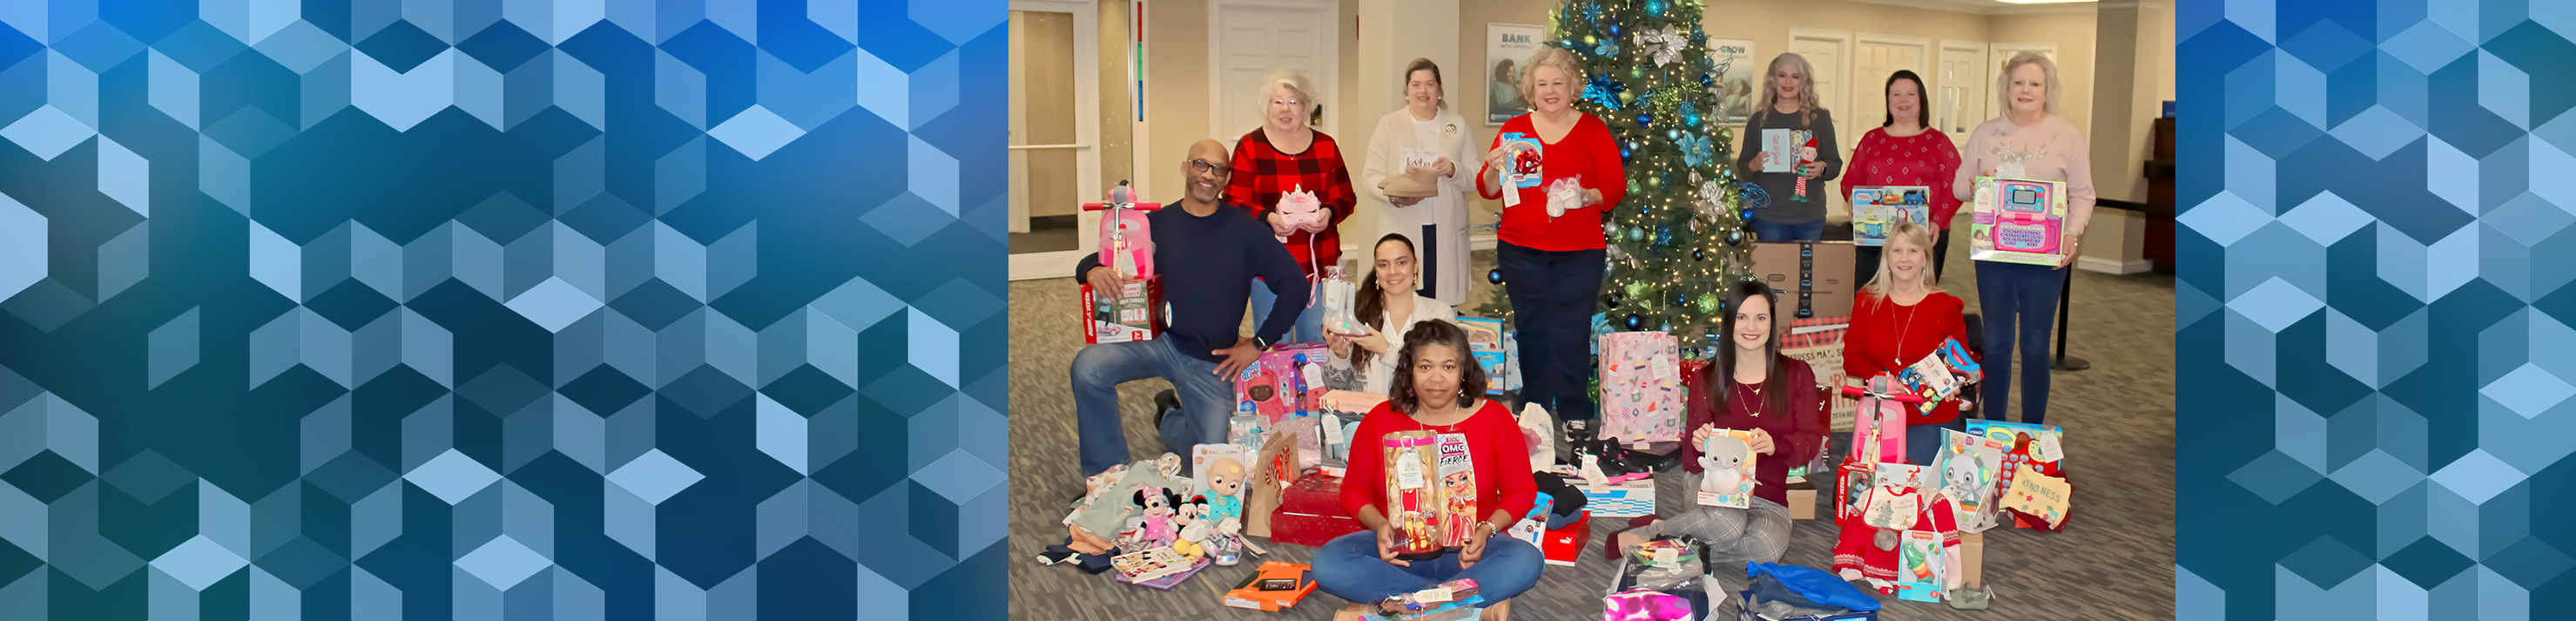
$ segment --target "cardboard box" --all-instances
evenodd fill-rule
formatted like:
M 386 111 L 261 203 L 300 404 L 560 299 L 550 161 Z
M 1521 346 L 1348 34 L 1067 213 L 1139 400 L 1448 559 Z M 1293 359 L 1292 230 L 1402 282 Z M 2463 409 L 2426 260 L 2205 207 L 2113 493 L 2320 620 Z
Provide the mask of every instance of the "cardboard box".
M 1312 578 L 1310 565 L 1271 561 L 1263 564 L 1235 588 L 1224 594 L 1223 604 L 1230 607 L 1276 612 L 1293 607 L 1318 587 Z M 1258 588 L 1259 581 L 1274 579 L 1296 580 L 1300 588 L 1284 591 L 1265 591 Z
M 1853 280 L 1855 262 L 1853 246 L 1849 241 L 1756 243 L 1752 253 L 1754 275 L 1780 293 L 1782 309 L 1774 316 L 1792 319 L 1850 316 L 1857 285 Z
M 1585 495 L 1588 512 L 1603 517 L 1637 517 L 1655 514 L 1656 491 L 1652 478 L 1645 478 L 1618 485 L 1611 485 L 1597 492 L 1589 485 L 1577 482 L 1572 485 Z
M 1541 549 L 1548 565 L 1574 566 L 1589 541 L 1591 512 L 1585 510 L 1581 517 L 1563 528 L 1545 532 Z
M 1335 515 L 1318 515 L 1290 512 L 1282 510 L 1273 514 L 1270 519 L 1271 542 L 1319 547 L 1338 537 L 1365 530 L 1358 521 L 1350 517 Z
M 1962 532 L 1958 549 L 1961 556 L 1961 569 L 1962 585 L 1971 589 L 1981 586 L 1979 569 L 1981 565 L 1983 546 L 1983 532 Z
M 1150 276 L 1129 283 L 1118 297 L 1103 299 L 1089 283 L 1081 285 L 1080 298 L 1086 342 L 1092 344 L 1142 341 L 1157 338 L 1166 324 L 1163 311 L 1161 284 L 1159 277 Z
M 1786 506 L 1793 520 L 1816 520 L 1819 492 L 1810 481 L 1801 481 L 1788 484 L 1786 495 Z

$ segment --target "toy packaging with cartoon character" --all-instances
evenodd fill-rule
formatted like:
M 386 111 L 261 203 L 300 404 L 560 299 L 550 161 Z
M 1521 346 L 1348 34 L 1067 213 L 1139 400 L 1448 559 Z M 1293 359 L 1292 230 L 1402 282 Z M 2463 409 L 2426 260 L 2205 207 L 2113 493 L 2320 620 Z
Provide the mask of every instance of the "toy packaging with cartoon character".
M 1435 433 L 1428 431 L 1402 431 L 1385 434 L 1381 441 L 1384 454 L 1386 519 L 1394 524 L 1393 531 L 1398 540 L 1384 544 L 1404 555 L 1428 558 L 1441 553 L 1446 540 L 1442 532 L 1442 509 L 1438 459 L 1439 439 Z
M 1930 188 L 1926 186 L 1866 186 L 1853 188 L 1849 200 L 1853 210 L 1853 242 L 1855 246 L 1884 246 L 1897 223 L 1907 223 L 1930 226 L 1929 204 Z
M 1739 508 L 1749 508 L 1753 490 L 1756 483 L 1756 459 L 1749 447 L 1753 433 L 1747 430 L 1719 429 L 1707 441 L 1700 452 L 1701 480 L 1696 499 L 1700 505 Z

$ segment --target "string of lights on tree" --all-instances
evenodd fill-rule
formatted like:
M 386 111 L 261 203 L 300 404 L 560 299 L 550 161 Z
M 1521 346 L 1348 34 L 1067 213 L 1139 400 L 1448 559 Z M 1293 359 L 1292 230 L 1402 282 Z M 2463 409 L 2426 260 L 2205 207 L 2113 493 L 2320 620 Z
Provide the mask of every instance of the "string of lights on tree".
M 1739 183 L 1734 170 L 1734 130 L 1718 119 L 1724 92 L 1716 77 L 1726 71 L 1706 54 L 1707 37 L 1698 24 L 1705 5 L 1697 0 L 1570 0 L 1551 12 L 1549 44 L 1570 51 L 1586 77 L 1576 109 L 1601 119 L 1620 146 L 1627 177 L 1627 196 L 1602 224 L 1608 243 L 1605 282 L 1598 308 L 1610 329 L 1632 331 L 1653 330 L 1674 333 L 1688 358 L 1710 354 L 1724 309 L 1725 292 L 1733 283 L 1752 281 L 1750 233 L 1744 229 L 1747 205 L 1760 205 L 1759 186 Z M 1508 309 L 1499 296 L 1476 311 L 1490 317 L 1507 317 Z M 1487 277 L 1499 285 L 1498 270 Z

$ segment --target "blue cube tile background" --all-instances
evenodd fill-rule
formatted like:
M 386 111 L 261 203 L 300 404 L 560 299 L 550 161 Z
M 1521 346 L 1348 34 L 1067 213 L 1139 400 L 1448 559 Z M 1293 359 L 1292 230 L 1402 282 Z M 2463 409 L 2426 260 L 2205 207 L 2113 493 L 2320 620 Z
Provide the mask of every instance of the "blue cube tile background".
M 1004 6 L 996 0 L 13 0 L 0 2 L 0 619 L 565 619 L 1001 619 L 1003 439 L 987 421 L 1004 413 L 1004 185 L 960 174 L 1003 169 Z
M 2567 604 L 2552 596 L 2576 590 L 2576 531 L 2564 528 L 2576 502 L 2576 293 L 2576 89 L 2576 3 L 2520 0 L 2431 1 L 2198 0 L 2181 3 L 2177 12 L 2181 231 L 2178 241 L 2178 616 L 2182 619 L 2566 619 Z

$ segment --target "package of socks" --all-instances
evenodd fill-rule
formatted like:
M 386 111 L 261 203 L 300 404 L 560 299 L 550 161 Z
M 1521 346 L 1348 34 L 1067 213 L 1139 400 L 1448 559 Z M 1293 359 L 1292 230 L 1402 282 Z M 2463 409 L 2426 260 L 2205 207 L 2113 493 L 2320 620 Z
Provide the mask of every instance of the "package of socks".
M 1671 334 L 1662 332 L 1616 332 L 1600 337 L 1600 411 L 1604 424 L 1599 436 L 1630 442 L 1672 442 L 1681 440 L 1682 406 L 1678 343 Z
M 1330 352 L 1321 344 L 1284 345 L 1264 353 L 1252 364 L 1246 366 L 1235 379 L 1237 413 L 1252 413 L 1259 417 L 1265 429 L 1288 419 L 1314 415 L 1318 410 L 1318 401 L 1324 391 L 1322 366 Z
M 1164 324 L 1161 283 L 1158 277 L 1150 277 L 1129 281 L 1122 291 L 1114 295 L 1099 291 L 1091 284 L 1081 284 L 1080 294 L 1086 343 L 1092 344 L 1143 341 L 1158 337 Z
M 1990 177 L 1978 177 L 1972 182 L 1973 198 L 1968 206 L 1973 218 L 1969 233 L 1969 255 L 1972 260 L 2051 266 L 2057 265 L 2063 257 L 2062 230 L 2069 209 L 2064 182 Z
M 1440 435 L 1427 431 L 1404 431 L 1386 434 L 1381 441 L 1385 467 L 1385 516 L 1393 525 L 1392 531 L 1398 539 L 1386 545 L 1400 554 L 1425 557 L 1438 554 L 1445 545 L 1442 495 L 1445 486 L 1441 485 L 1438 457 Z
M 1307 565 L 1273 561 L 1266 562 L 1233 589 L 1224 594 L 1223 603 L 1229 607 L 1276 612 L 1292 608 L 1315 590 L 1317 585 L 1313 579 L 1311 567 Z

